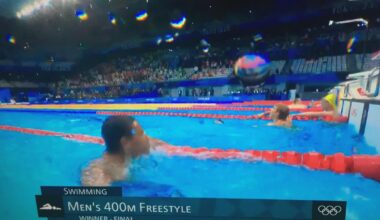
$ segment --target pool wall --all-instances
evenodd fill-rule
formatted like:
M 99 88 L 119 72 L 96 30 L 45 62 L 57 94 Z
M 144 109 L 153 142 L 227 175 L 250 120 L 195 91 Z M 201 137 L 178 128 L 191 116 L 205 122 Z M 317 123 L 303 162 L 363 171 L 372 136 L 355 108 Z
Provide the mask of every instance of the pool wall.
M 254 94 L 256 95 L 224 96 L 200 97 L 189 97 L 185 96 L 179 97 L 162 97 L 140 98 L 120 98 L 98 99 L 65 99 L 59 100 L 37 101 L 31 102 L 31 104 L 82 104 L 87 103 L 102 104 L 109 103 L 107 104 L 122 103 L 225 103 L 240 102 L 256 100 L 266 100 L 266 94 Z M 280 98 L 284 100 L 289 99 L 286 95 Z
M 58 111 L 69 110 L 84 110 L 88 111 L 105 110 L 156 110 L 161 107 L 173 106 L 180 107 L 190 107 L 194 105 L 190 103 L 186 104 L 185 103 L 179 104 L 171 104 L 173 103 L 167 104 L 163 103 L 159 104 L 154 103 L 148 104 L 147 103 L 143 104 L 132 103 L 126 104 L 125 103 L 103 104 L 81 103 L 83 104 L 17 104 L 11 105 L 13 104 L 8 104 L 0 105 L 0 110 L 17 110 L 22 111 L 22 110 L 26 111 L 31 110 L 54 110 Z M 211 105 L 216 105 L 214 104 L 201 104 L 206 106 Z
M 342 103 L 340 106 L 340 110 L 341 114 L 349 118 L 349 123 L 353 125 L 355 129 L 359 134 L 364 136 L 368 144 L 376 147 L 377 151 L 380 152 L 380 140 L 379 136 L 380 126 L 380 100 L 369 100 L 347 99 L 342 99 Z

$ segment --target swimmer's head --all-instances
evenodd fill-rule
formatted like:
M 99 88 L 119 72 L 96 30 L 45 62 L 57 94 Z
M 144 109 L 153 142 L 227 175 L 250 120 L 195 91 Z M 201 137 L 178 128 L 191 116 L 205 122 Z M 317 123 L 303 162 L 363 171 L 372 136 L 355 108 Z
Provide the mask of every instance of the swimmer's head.
M 275 105 L 270 114 L 270 116 L 272 119 L 273 120 L 280 120 L 284 121 L 287 120 L 290 111 L 288 106 L 283 104 L 279 104 Z
M 129 116 L 111 116 L 106 119 L 103 124 L 101 129 L 102 135 L 106 145 L 106 152 L 110 154 L 118 154 L 126 156 L 136 157 L 145 154 L 149 153 L 150 146 L 149 145 L 149 139 L 145 134 L 143 129 L 133 117 Z
M 335 94 L 329 94 L 325 96 L 321 101 L 322 109 L 325 111 L 335 111 L 336 109 L 336 98 L 337 98 Z

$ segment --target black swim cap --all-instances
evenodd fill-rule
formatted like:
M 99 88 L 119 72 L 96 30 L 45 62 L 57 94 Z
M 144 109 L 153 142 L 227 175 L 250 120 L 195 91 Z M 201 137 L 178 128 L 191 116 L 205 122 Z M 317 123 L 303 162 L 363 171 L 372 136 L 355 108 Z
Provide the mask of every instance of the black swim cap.
M 133 117 L 129 116 L 109 116 L 103 123 L 101 130 L 102 136 L 105 142 L 106 147 L 106 151 L 111 154 L 115 154 L 121 152 L 121 148 L 122 148 L 120 141 L 122 137 L 132 138 L 133 134 L 133 130 L 132 125 L 135 120 Z

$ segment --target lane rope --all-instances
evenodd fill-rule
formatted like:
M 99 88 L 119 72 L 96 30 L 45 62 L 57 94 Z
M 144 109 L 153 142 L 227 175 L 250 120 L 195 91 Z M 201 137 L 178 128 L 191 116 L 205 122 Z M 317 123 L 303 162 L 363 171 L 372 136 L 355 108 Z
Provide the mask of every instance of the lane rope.
M 272 108 L 260 107 L 242 107 L 222 106 L 193 106 L 191 107 L 159 107 L 158 110 L 214 110 L 241 111 L 270 111 L 271 109 Z M 313 108 L 305 109 L 296 108 L 292 109 L 289 109 L 293 112 L 320 112 L 323 110 L 320 108 Z
M 326 155 L 316 152 L 301 153 L 293 151 L 288 151 L 282 152 L 274 150 L 244 150 L 211 148 L 195 148 L 187 146 L 182 146 L 162 145 L 157 148 L 157 151 L 170 156 L 179 156 L 190 157 L 198 159 L 210 159 L 214 160 L 227 159 L 233 159 L 248 162 L 253 162 L 264 161 L 270 163 L 277 163 L 306 168 L 312 170 L 323 170 L 330 171 L 341 174 L 350 173 L 358 173 L 367 178 L 373 179 L 380 182 L 380 155 L 360 155 L 346 156 L 342 153 L 338 153 L 330 155 Z M 0 125 L 0 130 L 12 131 L 29 134 L 45 136 L 52 136 L 61 137 L 70 140 L 95 144 L 104 145 L 103 138 L 79 134 L 69 134 L 58 132 L 37 129 L 16 127 L 4 125 Z
M 231 105 L 242 106 L 247 106 L 251 105 L 256 106 L 272 106 L 278 104 L 282 104 L 289 105 L 293 103 L 293 101 L 288 100 L 284 101 L 272 100 L 257 100 L 255 101 L 236 102 L 231 104 Z M 312 104 L 312 101 L 301 101 L 300 103 L 308 106 Z M 320 104 L 320 101 L 314 101 L 314 104 Z
M 221 119 L 227 119 L 250 120 L 271 120 L 271 118 L 267 116 L 265 117 L 261 117 L 257 115 L 236 115 L 216 114 L 194 113 L 173 112 L 169 112 L 137 111 L 124 112 L 118 111 L 97 111 L 96 114 L 101 115 L 116 115 L 139 116 L 170 116 L 181 117 L 198 118 Z M 309 120 L 315 121 L 320 120 L 332 122 L 336 122 L 343 123 L 348 121 L 348 118 L 343 116 L 338 118 L 329 117 L 327 116 L 324 117 L 306 116 L 295 115 L 291 117 L 293 120 L 304 121 L 311 121 Z

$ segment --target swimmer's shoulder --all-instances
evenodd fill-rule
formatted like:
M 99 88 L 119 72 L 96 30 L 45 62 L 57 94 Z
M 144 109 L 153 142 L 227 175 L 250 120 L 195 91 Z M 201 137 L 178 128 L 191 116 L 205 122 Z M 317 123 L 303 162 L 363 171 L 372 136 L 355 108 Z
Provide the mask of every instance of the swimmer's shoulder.
M 286 122 L 272 122 L 267 124 L 267 126 L 282 127 L 291 129 L 292 127 L 293 129 L 293 124 L 290 122 L 284 121 Z
M 82 170 L 81 179 L 81 184 L 84 186 L 109 186 L 111 183 L 111 179 L 105 172 L 103 159 L 99 159 L 92 161 L 87 167 Z

